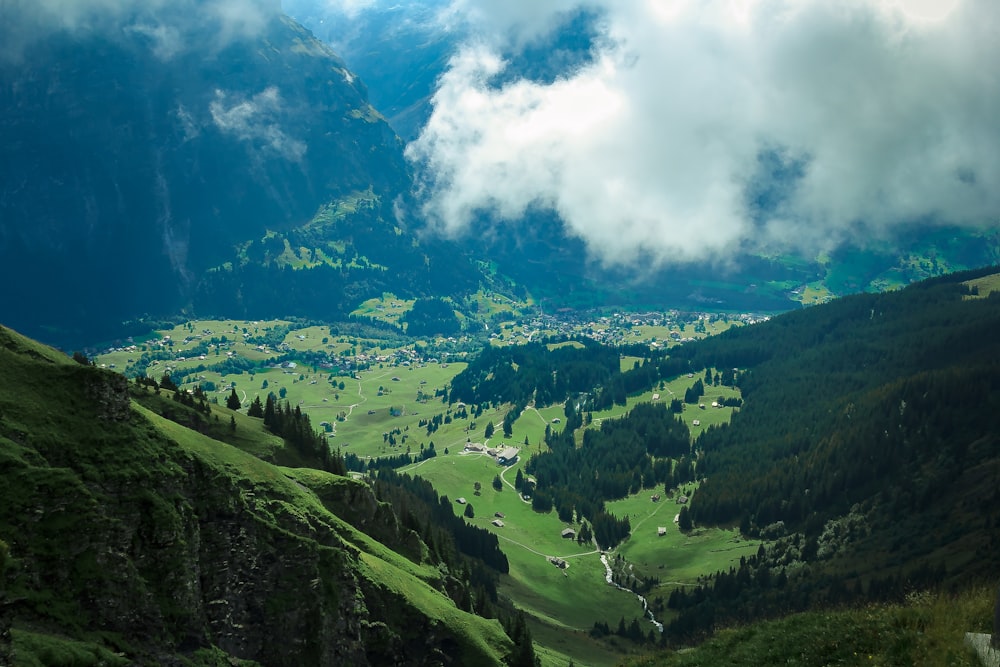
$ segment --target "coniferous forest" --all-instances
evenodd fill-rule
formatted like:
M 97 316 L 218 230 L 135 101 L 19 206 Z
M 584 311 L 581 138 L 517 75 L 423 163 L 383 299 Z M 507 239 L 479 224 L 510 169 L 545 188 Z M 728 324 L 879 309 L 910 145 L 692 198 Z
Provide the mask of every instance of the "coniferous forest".
M 681 613 L 666 631 L 673 641 L 691 640 L 720 625 L 816 607 L 862 600 L 897 600 L 918 587 L 961 586 L 995 573 L 1000 565 L 1000 376 L 1000 294 L 981 298 L 961 282 L 995 270 L 991 269 L 918 283 L 898 292 L 849 296 L 823 307 L 788 314 L 761 325 L 733 331 L 675 351 L 694 367 L 738 368 L 744 405 L 729 425 L 704 431 L 693 444 L 700 487 L 691 502 L 690 515 L 695 525 L 738 525 L 745 535 L 768 538 L 772 545 L 728 572 L 719 572 L 697 588 L 677 591 L 667 605 Z

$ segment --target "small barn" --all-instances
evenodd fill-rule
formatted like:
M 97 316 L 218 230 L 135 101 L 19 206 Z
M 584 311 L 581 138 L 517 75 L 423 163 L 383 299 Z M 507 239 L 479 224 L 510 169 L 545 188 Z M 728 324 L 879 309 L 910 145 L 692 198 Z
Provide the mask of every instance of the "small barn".
M 566 528 L 561 531 L 561 537 L 568 539 L 573 539 L 576 537 L 576 533 L 574 529 L 570 528 Z
M 512 465 L 517 461 L 520 449 L 513 447 L 506 447 L 497 454 L 497 462 L 501 465 Z
M 499 527 L 504 527 L 504 522 L 499 519 L 495 519 L 491 522 L 493 526 Z
M 662 537 L 666 535 L 666 527 L 661 526 L 657 528 L 657 535 Z
M 689 500 L 687 496 L 682 494 L 676 500 L 677 504 L 686 504 Z

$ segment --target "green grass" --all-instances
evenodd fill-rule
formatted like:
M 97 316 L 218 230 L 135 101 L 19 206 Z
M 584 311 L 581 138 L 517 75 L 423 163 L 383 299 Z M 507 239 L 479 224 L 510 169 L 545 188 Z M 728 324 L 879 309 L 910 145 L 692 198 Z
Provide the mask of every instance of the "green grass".
M 966 297 L 969 298 L 985 298 L 995 291 L 1000 291 L 1000 273 L 997 273 L 966 281 L 962 283 L 970 287 L 974 287 L 978 289 L 978 295 Z
M 598 640 L 583 632 L 571 632 L 561 627 L 555 627 L 529 616 L 528 621 L 534 642 L 536 656 L 540 659 L 542 667 L 565 667 L 571 663 L 583 667 L 613 667 L 621 664 L 624 657 L 634 650 L 623 642 L 613 640 L 609 642 Z
M 487 656 L 502 656 L 511 651 L 512 644 L 498 622 L 461 611 L 438 591 L 425 582 L 406 575 L 404 571 L 392 565 L 385 560 L 366 553 L 361 553 L 361 560 L 374 585 L 387 589 L 410 602 L 433 622 L 440 623 L 453 631 L 462 646 L 466 664 L 479 664 Z
M 13 627 L 11 633 L 11 640 L 17 667 L 112 667 L 132 664 L 130 660 L 94 643 L 74 640 Z
M 266 430 L 261 419 L 249 417 L 242 412 L 230 410 L 222 405 L 210 405 L 211 415 L 206 416 L 202 415 L 206 422 L 206 434 L 215 439 L 224 442 L 264 460 L 292 465 L 294 453 L 285 449 L 283 440 Z M 158 394 L 149 388 L 133 388 L 132 392 L 135 400 L 158 414 L 164 414 L 165 409 L 178 416 L 182 413 L 193 414 L 196 410 L 179 404 L 173 400 L 171 392 L 161 390 Z M 236 419 L 236 431 L 231 430 L 230 418 Z
M 502 588 L 524 609 L 553 625 L 574 630 L 589 630 L 597 619 L 616 624 L 622 615 L 629 619 L 641 612 L 635 599 L 605 585 L 603 568 L 593 545 L 582 546 L 559 535 L 565 526 L 553 512 L 545 514 L 537 513 L 508 485 L 498 492 L 491 486 L 494 476 L 504 470 L 488 455 L 451 453 L 417 464 L 402 471 L 418 474 L 431 482 L 439 493 L 454 501 L 461 496 L 474 506 L 475 517 L 469 522 L 495 533 L 510 563 L 510 576 L 503 579 Z M 562 571 L 546 560 L 549 555 L 568 559 L 570 567 Z M 503 478 L 512 485 L 517 470 L 524 462 L 520 462 L 505 471 Z M 503 527 L 492 526 L 495 511 L 504 513 Z M 476 480 L 482 484 L 480 497 L 473 494 Z
M 386 292 L 380 297 L 373 298 L 363 302 L 350 314 L 354 316 L 364 316 L 402 327 L 402 318 L 411 310 L 415 300 L 398 298 L 394 294 Z
M 835 665 L 876 665 L 880 667 L 978 667 L 979 663 L 974 653 L 963 645 L 964 634 L 969 631 L 988 632 L 991 624 L 994 586 L 972 588 L 958 595 L 926 593 L 912 594 L 905 605 L 873 606 L 852 610 L 802 613 L 781 619 L 723 631 L 695 649 L 657 655 L 627 662 L 630 667 L 689 667 L 798 665 L 804 667 Z
M 663 584 L 651 594 L 666 597 L 675 586 L 695 584 L 699 576 L 725 570 L 734 565 L 738 567 L 741 556 L 751 556 L 757 552 L 761 541 L 744 539 L 737 530 L 697 527 L 687 533 L 681 532 L 673 521 L 680 508 L 674 498 L 664 497 L 658 502 L 651 502 L 652 491 L 607 504 L 609 510 L 619 516 L 629 515 L 633 534 L 618 550 L 635 568 L 636 572 L 648 577 L 658 577 Z M 696 485 L 689 484 L 682 488 L 691 496 Z M 666 527 L 666 535 L 658 536 L 658 527 Z

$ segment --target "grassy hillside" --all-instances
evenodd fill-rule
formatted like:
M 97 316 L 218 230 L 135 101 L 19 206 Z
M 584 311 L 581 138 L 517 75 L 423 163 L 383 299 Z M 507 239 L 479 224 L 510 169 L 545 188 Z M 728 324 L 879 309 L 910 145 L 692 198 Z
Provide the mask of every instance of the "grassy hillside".
M 976 588 L 958 595 L 936 593 L 913 593 L 903 604 L 873 605 L 838 611 L 801 613 L 781 620 L 758 623 L 719 632 L 718 636 L 693 649 L 627 661 L 628 667 L 763 667 L 781 664 L 792 664 L 804 667 L 835 665 L 878 665 L 882 667 L 977 667 L 980 663 L 974 652 L 963 645 L 964 633 L 969 632 L 989 632 L 994 598 L 992 589 Z
M 426 663 L 497 664 L 513 647 L 499 623 L 462 611 L 441 589 L 445 572 L 422 559 L 403 556 L 331 512 L 331 507 L 352 506 L 357 525 L 380 523 L 383 535 L 401 530 L 362 484 L 317 471 L 282 468 L 168 420 L 132 403 L 123 376 L 72 361 L 4 329 L 0 331 L 0 466 L 5 481 L 0 494 L 0 630 L 12 628 L 13 646 L 0 648 L 16 664 L 216 664 L 222 659 L 245 659 L 267 664 L 421 664 Z

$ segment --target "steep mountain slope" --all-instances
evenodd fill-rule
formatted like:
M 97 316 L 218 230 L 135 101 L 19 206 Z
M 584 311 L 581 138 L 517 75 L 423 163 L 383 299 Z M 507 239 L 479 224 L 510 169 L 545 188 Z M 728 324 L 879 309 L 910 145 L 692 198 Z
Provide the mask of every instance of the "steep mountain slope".
M 144 313 L 169 314 L 187 303 L 204 270 L 234 259 L 234 248 L 271 230 L 284 231 L 310 222 L 322 205 L 363 191 L 390 201 L 407 186 L 401 142 L 367 100 L 367 91 L 331 50 L 278 10 L 277 3 L 261 3 L 262 23 L 254 29 L 231 34 L 196 3 L 138 5 L 132 14 L 51 32 L 25 45 L 22 53 L 0 59 L 0 279 L 20 287 L 1 296 L 6 321 L 32 334 L 79 330 L 94 335 Z M 18 31 L 17 5 L 5 11 L 4 35 Z
M 430 113 L 430 100 L 437 78 L 445 69 L 463 33 L 443 30 L 438 21 L 438 14 L 446 9 L 447 3 L 437 0 L 380 6 L 376 4 L 360 8 L 356 12 L 344 13 L 331 5 L 313 0 L 286 0 L 283 5 L 286 11 L 314 33 L 320 39 L 332 45 L 362 77 L 371 88 L 372 100 L 383 113 L 400 136 L 407 140 L 415 139 Z
M 86 654 L 112 664 L 214 664 L 231 657 L 270 665 L 497 664 L 512 647 L 500 624 L 462 611 L 442 592 L 444 572 L 421 559 L 426 550 L 397 521 L 366 485 L 320 471 L 279 468 L 164 419 L 131 403 L 124 377 L 72 362 L 4 328 L 0 331 L 0 466 L 4 480 L 0 510 L 0 654 L 16 662 L 55 664 L 58 655 Z M 354 526 L 410 546 L 410 558 L 397 553 Z M 332 512 L 350 508 L 350 524 Z

